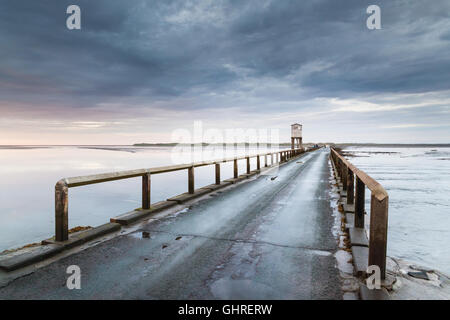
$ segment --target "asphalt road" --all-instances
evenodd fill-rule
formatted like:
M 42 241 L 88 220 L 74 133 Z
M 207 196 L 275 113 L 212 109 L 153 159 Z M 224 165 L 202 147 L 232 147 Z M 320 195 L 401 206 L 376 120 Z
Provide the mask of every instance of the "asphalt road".
M 0 289 L 0 299 L 267 299 L 342 299 L 342 294 L 338 271 L 335 266 L 336 241 L 331 233 L 333 218 L 329 203 L 329 187 L 328 150 L 322 149 L 305 155 L 296 161 L 292 161 L 273 172 L 201 201 L 191 206 L 189 210 L 150 222 L 134 233 L 117 237 L 55 262 L 28 275 L 17 279 Z M 70 265 L 78 265 L 81 269 L 81 289 L 68 290 L 66 268 Z M 143 230 L 150 231 L 150 239 L 144 239 L 140 236 Z

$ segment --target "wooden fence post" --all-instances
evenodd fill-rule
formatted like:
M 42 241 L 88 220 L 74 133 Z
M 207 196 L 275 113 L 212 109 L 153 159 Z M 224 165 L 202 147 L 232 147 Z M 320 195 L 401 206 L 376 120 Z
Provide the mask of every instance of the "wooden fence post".
M 215 165 L 215 181 L 216 185 L 220 185 L 221 181 L 220 174 L 221 176 L 220 171 L 220 165 L 221 164 L 217 163 Z
M 355 206 L 355 210 L 354 223 L 356 228 L 364 228 L 364 224 L 365 204 L 365 186 L 358 176 L 356 176 L 356 183 Z
M 342 178 L 341 177 L 342 181 L 342 188 L 345 192 L 347 189 L 347 181 L 348 169 L 347 165 L 343 163 Z
M 68 240 L 68 188 L 67 183 L 63 180 L 59 180 L 55 186 L 55 241 L 64 241 Z
M 194 194 L 194 168 L 193 166 L 188 168 L 188 193 L 190 194 Z
M 234 173 L 234 177 L 235 179 L 238 178 L 238 166 L 237 159 L 234 159 L 234 166 L 233 164 L 234 169 L 233 167 Z
M 142 176 L 142 209 L 150 209 L 151 201 L 151 173 L 147 173 Z
M 388 220 L 388 195 L 382 201 L 378 200 L 372 193 L 371 198 L 370 223 L 369 254 L 369 258 L 368 265 L 375 265 L 379 266 L 381 273 L 381 279 L 384 280 L 386 273 L 386 258 L 387 242 Z
M 247 174 L 250 174 L 250 157 L 247 156 L 246 159 L 246 168 Z
M 257 155 L 257 170 L 260 171 L 260 157 L 261 156 Z
M 353 204 L 354 202 L 354 175 L 352 170 L 350 169 L 348 169 L 347 180 L 347 204 Z

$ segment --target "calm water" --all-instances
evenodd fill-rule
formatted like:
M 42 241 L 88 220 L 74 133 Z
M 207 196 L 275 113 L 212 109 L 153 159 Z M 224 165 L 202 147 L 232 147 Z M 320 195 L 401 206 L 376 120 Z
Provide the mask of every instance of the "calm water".
M 202 152 L 188 148 L 175 152 L 175 148 L 151 147 L 98 147 L 93 148 L 79 147 L 6 148 L 0 146 L 0 250 L 9 249 L 48 238 L 54 234 L 54 185 L 61 178 L 123 170 L 127 170 L 160 166 L 227 157 L 246 154 L 246 150 L 242 148 L 235 149 L 229 148 L 224 151 L 222 147 Z M 141 206 L 141 178 L 129 179 L 69 189 L 69 227 L 81 226 L 95 226 L 108 222 L 111 217 L 130 211 Z M 187 191 L 187 170 L 152 176 L 152 203 L 157 202 Z M 215 183 L 214 165 L 195 169 L 196 188 Z M 233 177 L 232 162 L 221 165 L 222 180 Z M 245 159 L 238 162 L 240 174 L 246 170 Z M 253 149 L 247 151 L 251 154 L 265 151 L 265 149 Z M 256 168 L 256 159 L 251 159 L 252 170 Z
M 390 196 L 389 211 L 388 255 L 405 259 L 431 268 L 435 268 L 450 275 L 450 148 L 396 148 L 352 147 L 345 150 L 353 152 L 359 157 L 348 157 L 351 162 L 374 178 L 384 186 Z M 367 196 L 366 207 L 370 204 Z M 368 197 L 370 192 L 365 192 Z
M 99 173 L 167 165 L 175 163 L 188 163 L 193 154 L 199 162 L 200 152 L 187 152 L 181 157 L 170 148 L 144 147 L 116 147 L 106 150 L 101 148 L 61 147 L 7 149 L 0 147 L 0 250 L 16 247 L 52 236 L 54 232 L 54 185 L 59 178 Z M 376 179 L 386 188 L 390 197 L 388 247 L 388 254 L 440 270 L 450 275 L 450 148 L 372 148 L 347 148 L 358 156 L 348 159 Z M 140 178 L 131 179 L 69 189 L 69 227 L 81 225 L 95 226 L 108 222 L 111 217 L 140 207 L 141 189 Z M 181 171 L 152 176 L 152 203 L 187 191 L 187 171 Z M 214 166 L 196 168 L 196 188 L 214 183 Z M 227 149 L 226 153 L 216 152 L 203 153 L 203 160 L 246 154 L 245 149 Z M 232 178 L 232 162 L 221 166 L 222 179 Z M 239 172 L 245 172 L 245 161 L 239 161 Z M 257 167 L 254 158 L 251 169 Z M 251 149 L 248 153 L 256 153 L 257 149 Z

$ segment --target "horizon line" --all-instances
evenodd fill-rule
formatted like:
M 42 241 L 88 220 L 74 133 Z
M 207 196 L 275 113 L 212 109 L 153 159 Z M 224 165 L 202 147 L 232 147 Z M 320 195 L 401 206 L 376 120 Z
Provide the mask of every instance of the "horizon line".
M 253 142 L 252 143 L 246 142 L 234 142 L 212 143 L 203 142 L 189 143 L 157 142 L 159 143 L 145 143 L 123 144 L 0 144 L 0 147 L 45 147 L 50 146 L 54 147 L 61 146 L 119 146 L 135 147 L 156 146 L 165 146 L 188 145 L 197 145 L 201 144 L 208 145 L 234 145 L 238 144 L 257 145 L 278 145 L 275 143 Z M 450 143 L 391 143 L 369 142 L 306 142 L 302 145 L 314 144 L 337 145 L 371 145 L 394 146 L 449 146 L 450 148 Z M 280 145 L 291 145 L 291 142 L 282 142 L 277 144 Z

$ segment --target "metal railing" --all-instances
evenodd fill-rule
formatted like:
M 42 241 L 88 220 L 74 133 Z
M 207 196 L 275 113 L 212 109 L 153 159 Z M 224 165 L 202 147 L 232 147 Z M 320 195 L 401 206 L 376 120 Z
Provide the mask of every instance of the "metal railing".
M 67 178 L 62 179 L 57 182 L 55 188 L 55 241 L 62 241 L 68 240 L 68 190 L 70 188 L 112 181 L 138 177 L 142 177 L 142 209 L 151 209 L 151 199 L 150 195 L 151 185 L 151 175 L 183 170 L 187 170 L 188 174 L 188 194 L 195 194 L 194 181 L 194 168 L 211 165 L 215 165 L 215 184 L 221 185 L 220 164 L 233 161 L 233 174 L 235 179 L 239 177 L 238 170 L 238 160 L 246 159 L 246 173 L 251 174 L 250 159 L 257 157 L 256 169 L 258 172 L 261 168 L 261 158 L 263 155 L 265 161 L 264 166 L 268 168 L 268 155 L 271 159 L 270 165 L 285 162 L 291 158 L 299 155 L 306 151 L 302 148 L 298 149 L 291 149 L 245 156 L 228 158 L 217 160 L 169 166 L 108 173 Z M 314 148 L 307 151 L 316 150 Z M 276 158 L 274 162 L 274 155 Z
M 354 228 L 364 228 L 365 222 L 365 186 L 371 191 L 369 239 L 369 250 L 368 265 L 375 265 L 379 266 L 381 273 L 381 278 L 385 280 L 386 270 L 387 234 L 388 230 L 388 206 L 389 198 L 385 189 L 374 179 L 361 170 L 358 169 L 335 150 L 331 147 L 331 157 L 333 161 L 338 175 L 342 183 L 342 189 L 347 192 L 347 205 L 354 205 Z

